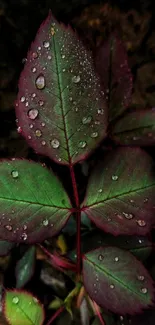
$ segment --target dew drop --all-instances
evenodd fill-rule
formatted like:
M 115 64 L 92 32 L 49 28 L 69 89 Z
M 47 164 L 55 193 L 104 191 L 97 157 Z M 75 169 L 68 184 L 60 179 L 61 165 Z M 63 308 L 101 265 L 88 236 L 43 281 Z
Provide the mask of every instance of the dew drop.
M 37 69 L 34 67 L 30 70 L 34 73 L 35 73 Z
M 142 293 L 146 294 L 148 292 L 147 288 L 142 288 L 141 291 Z
M 119 260 L 118 256 L 117 258 L 116 256 L 114 260 L 116 261 L 114 262 L 116 262 L 120 261 Z
M 138 277 L 138 280 L 143 281 L 144 281 L 144 276 L 142 275 L 138 275 L 137 279 Z
M 6 225 L 5 227 L 8 231 L 12 231 L 12 226 L 10 225 Z
M 13 170 L 11 173 L 12 177 L 14 178 L 18 178 L 19 174 L 17 170 Z
M 46 141 L 44 140 L 40 143 L 44 146 L 46 145 Z
M 101 261 L 105 258 L 104 257 L 101 253 L 98 257 L 98 260 Z
M 93 117 L 89 116 L 87 117 L 83 117 L 82 122 L 84 124 L 89 124 L 91 122 L 92 118 Z
M 145 198 L 144 201 L 144 203 L 147 203 L 148 202 L 148 198 Z
M 19 300 L 20 299 L 16 296 L 17 297 L 13 297 L 12 301 L 14 304 L 18 304 Z
M 32 125 L 34 124 L 31 124 L 29 126 L 31 130 L 34 126 Z
M 86 141 L 80 141 L 78 145 L 78 147 L 83 148 L 85 148 L 87 144 Z
M 41 137 L 42 133 L 38 128 L 35 132 L 35 133 L 37 137 Z
M 47 41 L 44 41 L 43 44 L 44 48 L 48 48 L 50 45 L 51 44 Z
M 110 286 L 111 289 L 114 289 L 115 287 L 112 283 Z
M 124 217 L 129 220 L 133 219 L 134 215 L 133 217 L 133 214 L 129 213 L 130 214 L 123 212 Z
M 58 140 L 56 139 L 52 139 L 54 140 L 50 140 L 52 141 L 50 142 L 52 147 L 55 149 L 59 148 L 60 144 Z
M 41 51 L 41 46 L 40 47 L 39 45 L 38 50 Z
M 104 190 L 100 189 L 98 191 L 99 193 L 103 193 L 101 192 Z
M 112 177 L 112 181 L 113 179 L 114 181 L 118 180 L 118 176 L 116 175 L 112 175 L 111 179 Z
M 76 83 L 80 82 L 80 76 L 78 74 L 77 76 L 73 76 L 72 78 L 72 82 Z
M 20 134 L 22 132 L 22 128 L 20 126 L 17 128 L 17 132 Z
M 51 28 L 51 35 L 54 36 L 55 32 L 55 30 L 52 26 Z
M 26 98 L 23 96 L 20 98 L 21 103 L 22 102 L 24 102 Z
M 36 119 L 36 117 L 37 117 L 39 113 L 37 109 L 30 109 L 28 112 L 28 117 L 32 120 Z
M 141 227 L 142 227 L 146 226 L 146 222 L 143 220 L 139 219 L 138 221 L 137 219 L 137 224 Z
M 36 97 L 36 93 L 33 93 L 32 96 L 32 98 L 35 98 Z
M 98 109 L 97 113 L 98 111 L 98 114 L 103 115 L 104 113 L 104 109 L 100 109 L 102 108 Z
M 26 233 L 23 233 L 21 236 L 24 241 L 26 241 L 28 236 L 27 235 Z
M 91 132 L 91 137 L 94 138 L 98 137 L 98 132 L 93 132 L 92 134 Z
M 45 127 L 45 123 L 43 121 L 41 124 L 42 127 Z
M 48 219 L 44 219 L 46 220 L 43 220 L 43 224 L 44 226 L 48 226 L 49 222 Z
M 65 57 L 65 55 L 62 55 L 62 59 L 66 58 Z
M 49 60 L 53 59 L 52 58 L 51 54 L 50 56 L 49 54 L 47 58 L 49 59 L 47 60 Z
M 41 90 L 44 89 L 45 85 L 45 77 L 43 75 L 39 75 L 36 80 L 35 82 L 37 89 Z
M 27 225 L 24 225 L 23 228 L 25 231 L 27 229 Z

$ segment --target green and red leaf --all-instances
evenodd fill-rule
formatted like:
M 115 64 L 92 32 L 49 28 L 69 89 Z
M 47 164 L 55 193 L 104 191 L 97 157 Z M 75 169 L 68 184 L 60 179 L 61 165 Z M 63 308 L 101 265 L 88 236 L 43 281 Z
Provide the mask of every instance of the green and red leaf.
M 87 193 L 82 208 L 91 220 L 100 228 L 115 235 L 124 234 L 133 235 L 131 234 L 144 235 L 149 232 L 155 221 L 154 213 L 155 191 L 155 177 L 153 167 L 154 167 L 153 162 L 150 156 L 140 149 L 136 148 L 123 148 L 112 151 L 103 162 L 101 161 L 95 168 L 89 179 Z
M 49 237 L 53 236 L 58 233 L 67 221 L 70 215 L 71 203 L 61 183 L 54 174 L 53 172 L 34 162 L 16 159 L 11 161 L 1 161 L 0 164 L 0 238 L 6 240 L 18 242 L 34 243 L 42 241 Z
M 114 141 L 122 145 L 126 145 L 145 146 L 154 145 L 155 143 L 155 111 L 154 109 L 150 110 L 135 111 L 127 114 L 119 120 L 118 121 L 113 127 L 111 131 L 111 136 Z
M 133 314 L 142 312 L 143 309 L 153 305 L 154 295 L 154 284 L 148 272 L 144 267 L 141 262 L 136 259 L 132 254 L 124 250 L 114 247 L 108 247 L 102 248 L 102 247 L 90 252 L 83 256 L 83 275 L 84 285 L 88 293 L 93 300 L 102 307 L 112 311 L 112 312 L 120 314 Z
M 42 24 L 28 53 L 27 60 L 19 82 L 19 91 L 16 106 L 16 113 L 18 121 L 18 129 L 24 136 L 29 144 L 39 153 L 47 156 L 61 164 L 72 164 L 82 159 L 92 151 L 96 146 L 106 135 L 107 122 L 106 113 L 106 102 L 99 78 L 96 73 L 91 53 L 86 50 L 76 34 L 71 28 L 57 22 L 53 16 L 50 14 Z
M 107 41 L 104 42 L 102 46 L 97 49 L 95 57 L 95 62 L 97 71 L 104 86 L 106 93 L 108 103 L 109 113 L 109 120 L 111 121 L 115 119 L 124 112 L 127 107 L 130 103 L 131 99 L 132 85 L 132 77 L 131 72 L 128 65 L 128 59 L 126 51 L 122 43 L 115 34 L 112 34 Z

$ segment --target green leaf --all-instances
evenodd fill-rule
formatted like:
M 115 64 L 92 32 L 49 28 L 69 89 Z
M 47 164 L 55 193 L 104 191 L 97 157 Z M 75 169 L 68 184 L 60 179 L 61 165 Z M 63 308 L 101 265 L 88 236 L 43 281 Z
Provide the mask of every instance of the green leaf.
M 122 315 L 126 314 L 133 314 L 141 312 L 145 308 L 149 307 L 153 304 L 154 292 L 154 288 L 153 281 L 144 266 L 130 253 L 125 250 L 120 249 L 116 247 L 108 247 L 102 248 L 102 247 L 90 252 L 83 256 L 83 275 L 84 285 L 88 293 L 93 300 L 102 307 Z
M 36 251 L 35 246 L 31 246 L 33 247 L 30 247 L 18 262 L 17 262 L 15 270 L 16 278 L 16 288 L 21 288 L 30 280 L 33 275 L 35 267 L 36 255 Z
M 87 51 L 75 32 L 71 28 L 57 22 L 53 16 L 50 14 L 42 24 L 30 49 L 25 66 L 20 78 L 18 98 L 16 104 L 16 113 L 18 121 L 19 129 L 23 134 L 28 142 L 37 152 L 47 156 L 61 164 L 72 164 L 82 159 L 92 151 L 96 146 L 106 135 L 107 122 L 106 113 L 106 102 L 99 78 L 95 71 L 92 54 Z
M 0 240 L 0 256 L 4 256 L 8 255 L 10 251 L 15 245 L 14 243 L 8 241 L 4 241 Z
M 100 228 L 115 235 L 124 234 L 130 234 L 144 235 L 149 232 L 154 223 L 155 182 L 155 179 L 153 169 L 153 163 L 151 157 L 139 148 L 122 148 L 113 151 L 108 155 L 105 160 L 100 162 L 95 168 L 93 173 L 91 175 L 88 185 L 87 194 L 83 204 L 82 208 L 91 220 Z
M 112 137 L 113 140 L 118 143 L 124 145 L 128 145 L 145 146 L 154 145 L 155 143 L 155 111 L 154 109 L 150 110 L 135 111 L 127 114 L 119 120 L 118 121 L 114 126 L 111 131 Z
M 65 224 L 70 214 L 71 204 L 67 195 L 62 185 L 52 171 L 47 169 L 36 163 L 25 160 L 17 160 L 10 161 L 4 161 L 0 162 L 0 215 L 1 217 L 0 238 L 5 240 L 31 243 L 40 242 L 58 233 Z
M 37 299 L 29 293 L 25 291 L 11 290 L 7 290 L 5 294 L 4 299 L 3 306 L 4 314 L 10 325 L 42 325 L 44 321 L 44 310 L 38 299 Z

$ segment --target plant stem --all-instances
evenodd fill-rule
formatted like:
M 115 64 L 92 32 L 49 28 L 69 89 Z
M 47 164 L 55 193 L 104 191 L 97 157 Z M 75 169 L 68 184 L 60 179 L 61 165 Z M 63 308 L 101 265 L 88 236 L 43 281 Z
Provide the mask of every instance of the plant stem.
M 99 319 L 101 325 L 105 325 L 105 323 L 103 319 L 101 314 L 100 309 L 96 303 L 96 302 L 92 300 L 94 309 L 96 314 Z
M 70 164 L 70 172 L 72 183 L 74 196 L 77 212 L 76 211 L 76 216 L 77 234 L 77 267 L 77 271 L 79 279 L 80 279 L 81 267 L 81 214 L 80 209 L 79 198 L 77 186 L 75 175 L 74 168 L 72 164 Z
M 46 325 L 51 325 L 55 319 L 59 316 L 64 309 L 64 306 L 61 306 L 55 313 L 51 318 Z

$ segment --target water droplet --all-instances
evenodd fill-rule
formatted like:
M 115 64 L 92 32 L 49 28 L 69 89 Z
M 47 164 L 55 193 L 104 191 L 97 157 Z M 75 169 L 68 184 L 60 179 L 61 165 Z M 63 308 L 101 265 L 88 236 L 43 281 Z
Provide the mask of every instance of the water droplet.
M 38 53 L 37 52 L 33 52 L 32 55 L 33 60 L 34 59 L 38 58 Z
M 85 148 L 87 144 L 86 141 L 80 141 L 78 145 L 78 147 L 83 148 Z
M 67 70 L 65 68 L 61 71 L 65 72 Z
M 44 47 L 47 48 L 51 45 L 50 44 L 48 41 L 44 41 L 43 44 Z
M 12 177 L 14 178 L 18 178 L 19 174 L 17 170 L 13 170 L 11 173 Z
M 138 275 L 137 279 L 138 277 L 138 280 L 143 281 L 144 281 L 144 276 L 142 275 Z
M 30 70 L 34 73 L 35 73 L 37 69 L 34 67 Z
M 93 117 L 89 116 L 87 117 L 83 117 L 82 122 L 84 124 L 89 124 L 91 122 L 92 118 Z
M 105 258 L 104 257 L 101 253 L 98 257 L 98 260 L 101 261 Z
M 104 190 L 100 189 L 98 191 L 99 193 L 103 193 L 101 192 Z
M 114 289 L 115 287 L 112 283 L 110 286 L 111 289 Z
M 49 60 L 53 59 L 52 58 L 51 54 L 50 56 L 49 54 L 47 58 L 49 59 L 47 60 Z
M 76 83 L 80 82 L 80 76 L 79 75 L 77 76 L 73 76 L 72 78 L 72 82 Z
M 129 220 L 133 219 L 134 215 L 130 213 L 127 213 L 123 212 L 124 217 Z
M 147 288 L 142 288 L 141 291 L 142 293 L 146 294 L 148 292 Z
M 23 96 L 20 98 L 21 103 L 22 102 L 24 102 L 26 98 Z
M 98 136 L 98 132 L 93 132 L 92 134 L 91 132 L 91 137 L 94 138 L 96 138 Z
M 43 121 L 41 124 L 42 127 L 45 127 L 45 123 Z
M 114 181 L 118 180 L 118 176 L 116 175 L 112 175 L 111 179 L 112 177 L 112 181 L 113 179 Z
M 23 233 L 21 236 L 24 241 L 26 241 L 28 236 L 27 235 L 26 233 Z
M 8 231 L 12 231 L 12 226 L 10 225 L 6 225 L 5 227 Z
M 30 109 L 28 112 L 28 117 L 32 120 L 36 119 L 36 117 L 37 117 L 39 113 L 37 109 Z
M 33 93 L 32 96 L 32 98 L 35 98 L 36 97 L 36 93 Z
M 39 100 L 39 105 L 42 106 L 44 105 L 44 101 L 43 100 Z
M 146 226 L 146 222 L 143 220 L 139 219 L 138 221 L 137 219 L 137 224 L 141 227 L 142 227 Z
M 100 108 L 100 110 L 99 108 L 97 112 L 99 113 L 97 114 L 103 115 L 104 113 L 104 109 Z
M 44 219 L 46 220 L 43 220 L 43 224 L 44 226 L 48 226 L 49 222 L 48 219 Z
M 114 262 L 116 262 L 120 261 L 119 260 L 118 256 L 117 258 L 116 256 L 114 260 L 116 261 Z
M 41 51 L 41 46 L 38 46 L 38 50 Z
M 27 225 L 24 225 L 23 228 L 25 231 L 27 229 Z
M 20 126 L 17 128 L 17 132 L 20 134 L 22 132 L 22 128 Z
M 45 85 L 45 77 L 43 75 L 39 75 L 36 80 L 35 84 L 36 84 L 37 89 L 41 90 L 44 89 Z
M 60 144 L 58 140 L 56 139 L 52 139 L 54 140 L 50 140 L 52 141 L 50 142 L 52 147 L 55 149 L 59 148 Z
M 44 147 L 46 145 L 46 141 L 43 140 L 41 143 Z
M 28 138 L 30 141 L 32 137 L 29 135 L 28 134 Z
M 16 296 L 17 297 L 13 297 L 12 301 L 14 304 L 18 304 L 19 300 L 20 299 Z
M 32 125 L 34 124 L 31 124 L 29 126 L 31 130 L 34 126 Z
M 62 55 L 63 60 L 65 57 L 65 55 Z
M 54 36 L 55 32 L 55 30 L 52 26 L 51 28 L 51 35 Z
M 148 202 L 148 198 L 145 198 L 144 201 L 144 203 L 147 203 Z
M 37 137 L 41 137 L 42 133 L 38 128 L 35 132 L 35 133 Z

